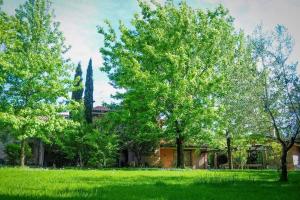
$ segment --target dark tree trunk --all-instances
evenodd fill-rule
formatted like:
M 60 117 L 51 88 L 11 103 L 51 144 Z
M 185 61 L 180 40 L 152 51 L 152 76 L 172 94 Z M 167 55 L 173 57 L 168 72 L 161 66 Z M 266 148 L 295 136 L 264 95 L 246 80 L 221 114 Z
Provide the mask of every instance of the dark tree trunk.
M 184 144 L 183 144 L 184 142 L 182 136 L 179 135 L 176 139 L 177 151 L 177 160 L 176 167 L 178 168 L 182 168 L 183 170 L 184 166 Z
M 286 182 L 287 181 L 288 181 L 287 163 L 287 158 L 288 148 L 286 147 L 287 146 L 282 144 L 282 148 L 281 163 L 281 170 L 280 181 Z
M 227 148 L 228 164 L 229 169 L 232 169 L 233 168 L 232 163 L 232 156 L 231 141 L 231 137 L 228 131 L 226 131 L 226 136 Z
M 25 148 L 26 142 L 24 138 L 21 142 L 20 157 L 20 166 L 23 167 L 25 166 Z
M 135 153 L 137 161 L 137 165 L 138 167 L 142 167 L 142 157 L 140 153 L 140 151 L 139 151 L 135 152 Z
M 217 154 L 215 151 L 214 156 L 214 168 L 217 169 L 218 167 Z
M 38 156 L 39 154 L 38 159 L 39 157 L 38 161 L 38 165 L 41 167 L 45 166 L 44 165 L 44 145 L 42 141 L 39 141 L 39 151 Z
M 36 138 L 34 141 L 33 155 L 34 165 L 38 166 L 39 160 L 39 142 Z
M 84 165 L 81 151 L 80 150 L 78 154 L 79 158 L 79 166 L 82 168 Z

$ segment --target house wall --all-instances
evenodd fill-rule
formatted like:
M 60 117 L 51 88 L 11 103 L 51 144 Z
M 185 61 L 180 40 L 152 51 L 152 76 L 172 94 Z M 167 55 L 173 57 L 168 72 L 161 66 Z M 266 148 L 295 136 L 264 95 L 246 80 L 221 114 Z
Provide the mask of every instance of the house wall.
M 172 148 L 160 148 L 160 166 L 164 168 L 170 168 L 175 167 L 174 163 L 177 162 L 174 160 L 174 156 L 176 152 L 176 149 Z M 192 166 L 190 166 L 194 169 L 206 169 L 207 167 L 207 152 L 199 152 L 195 150 L 197 149 L 192 149 Z
M 199 152 L 194 149 L 193 149 L 192 153 L 193 157 L 193 169 L 207 169 L 207 162 L 208 156 L 207 152 Z
M 291 169 L 300 168 L 300 146 L 296 145 L 292 145 L 294 146 L 289 150 L 287 158 L 287 163 L 288 169 Z
M 161 166 L 160 153 L 160 149 L 156 149 L 154 153 L 155 154 L 149 155 L 151 156 L 146 156 L 144 159 L 146 164 L 151 167 L 159 167 Z
M 141 157 L 141 161 L 140 166 L 149 167 L 160 167 L 160 151 L 161 150 L 157 149 L 150 155 L 142 155 Z M 126 166 L 137 167 L 138 165 L 138 160 L 134 152 L 126 150 L 120 153 L 119 162 L 119 166 L 122 167 Z
M 166 168 L 170 168 L 174 167 L 173 165 L 174 161 L 174 157 L 175 149 L 167 148 L 160 148 L 160 157 L 161 167 Z

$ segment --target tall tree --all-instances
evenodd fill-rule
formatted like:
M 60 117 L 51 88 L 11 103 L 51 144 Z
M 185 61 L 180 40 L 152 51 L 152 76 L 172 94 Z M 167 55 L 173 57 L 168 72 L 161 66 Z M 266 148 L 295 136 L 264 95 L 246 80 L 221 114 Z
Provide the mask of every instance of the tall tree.
M 50 6 L 50 1 L 46 0 L 28 0 L 16 10 L 14 26 L 6 30 L 11 39 L 11 44 L 4 42 L 5 50 L 0 52 L 0 62 L 1 69 L 6 75 L 2 81 L 5 89 L 0 91 L 1 100 L 0 105 L 8 105 L 6 110 L 1 110 L 0 120 L 12 126 L 12 132 L 21 145 L 20 165 L 24 167 L 25 161 L 25 145 L 28 138 L 37 137 L 46 140 L 48 132 L 54 130 L 55 117 L 60 118 L 55 111 L 58 98 L 67 98 L 71 82 L 69 78 L 70 70 L 70 66 L 64 58 L 64 53 L 69 49 L 64 44 L 64 39 L 63 35 L 59 30 L 59 23 L 53 21 L 53 13 Z
M 156 4 L 152 6 L 140 0 L 141 15 L 136 15 L 132 21 L 133 28 L 129 28 L 121 23 L 119 29 L 121 37 L 119 39 L 110 24 L 107 31 L 100 27 L 99 32 L 103 34 L 105 39 L 105 47 L 101 49 L 105 61 L 103 70 L 107 73 L 114 87 L 125 90 L 125 92 L 116 96 L 123 102 L 132 101 L 131 105 L 128 109 L 128 113 L 141 112 L 146 116 L 150 115 L 154 119 L 143 123 L 148 126 L 159 126 L 159 121 L 163 121 L 162 131 L 176 140 L 177 150 L 177 167 L 184 168 L 184 143 L 189 141 L 193 135 L 205 135 L 208 131 L 208 125 L 213 122 L 215 107 L 215 103 L 212 94 L 219 88 L 219 84 L 222 79 L 222 73 L 218 73 L 225 67 L 229 67 L 233 60 L 238 37 L 233 28 L 233 19 L 228 15 L 228 11 L 221 6 L 212 11 L 194 10 L 184 2 L 177 6 L 171 1 L 167 1 L 164 5 Z M 144 104 L 147 109 L 140 109 Z
M 253 58 L 252 58 L 250 42 L 246 40 L 241 33 L 234 57 L 233 66 L 225 68 L 222 72 L 224 77 L 221 84 L 222 90 L 216 94 L 219 110 L 217 123 L 218 125 L 219 132 L 226 141 L 229 170 L 233 168 L 232 157 L 232 146 L 233 140 L 237 140 L 244 135 L 247 134 L 253 133 L 253 120 L 260 114 L 257 109 L 259 102 L 259 96 L 256 94 L 261 94 L 262 88 L 260 87 L 260 80 L 257 74 L 256 65 Z M 214 139 L 220 139 L 218 136 Z M 221 148 L 225 148 L 224 144 Z M 237 143 L 238 141 L 233 142 Z
M 269 119 L 266 125 L 269 129 L 266 135 L 268 137 L 274 137 L 281 145 L 281 170 L 280 181 L 288 181 L 287 162 L 287 153 L 294 144 L 295 140 L 299 134 L 300 128 L 300 112 L 299 114 L 300 103 L 299 99 L 300 95 L 300 81 L 296 70 L 298 62 L 291 62 L 290 57 L 294 43 L 292 38 L 285 27 L 281 25 L 277 25 L 273 33 L 263 32 L 261 25 L 257 28 L 253 37 L 254 57 L 257 59 L 258 67 L 261 70 L 262 84 L 264 88 L 264 92 L 261 99 L 264 110 Z
M 92 123 L 92 118 L 93 102 L 93 88 L 94 90 L 93 81 L 93 74 L 92 59 L 90 59 L 89 62 L 87 70 L 85 86 L 84 95 L 84 100 L 85 116 L 87 123 Z
M 70 114 L 71 119 L 79 124 L 79 127 L 72 128 L 68 129 L 62 137 L 58 137 L 59 144 L 61 148 L 67 155 L 69 159 L 74 159 L 78 158 L 78 163 L 80 167 L 83 167 L 84 163 L 83 159 L 84 149 L 86 149 L 85 140 L 85 136 L 87 135 L 87 131 L 85 119 L 84 109 L 82 99 L 83 93 L 82 76 L 82 72 L 81 63 L 79 62 L 76 68 L 73 85 L 72 98 Z
M 83 93 L 83 89 L 82 80 L 83 80 L 82 76 L 82 72 L 81 63 L 79 62 L 76 69 L 74 77 L 74 90 L 72 92 L 72 99 L 78 102 L 80 102 L 82 99 Z

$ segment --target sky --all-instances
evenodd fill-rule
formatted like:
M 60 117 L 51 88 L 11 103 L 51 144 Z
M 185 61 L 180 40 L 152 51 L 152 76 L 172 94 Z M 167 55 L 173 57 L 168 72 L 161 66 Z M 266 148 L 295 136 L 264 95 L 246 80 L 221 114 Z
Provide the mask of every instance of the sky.
M 111 95 L 115 93 L 115 89 L 109 84 L 109 80 L 105 73 L 101 72 L 100 69 L 102 66 L 102 58 L 99 50 L 103 45 L 103 37 L 98 33 L 96 27 L 104 25 L 104 20 L 109 20 L 116 29 L 120 19 L 128 26 L 134 14 L 139 11 L 137 0 L 52 0 L 55 13 L 55 20 L 61 23 L 60 28 L 66 39 L 66 44 L 71 45 L 71 49 L 67 54 L 71 59 L 74 64 L 81 62 L 84 72 L 83 76 L 85 77 L 85 73 L 89 59 L 92 58 L 93 62 L 94 76 L 94 95 L 95 105 L 100 105 L 104 102 L 108 103 L 113 101 Z M 229 9 L 230 13 L 235 19 L 235 25 L 237 29 L 242 29 L 247 34 L 251 34 L 257 25 L 262 23 L 267 30 L 272 30 L 276 24 L 281 24 L 285 25 L 295 41 L 294 51 L 291 58 L 295 61 L 300 60 L 300 0 L 186 0 L 187 3 L 194 8 L 212 9 L 218 5 L 222 4 Z M 26 0 L 4 0 L 3 10 L 10 14 L 14 14 L 14 10 Z M 156 0 L 162 3 L 165 0 Z

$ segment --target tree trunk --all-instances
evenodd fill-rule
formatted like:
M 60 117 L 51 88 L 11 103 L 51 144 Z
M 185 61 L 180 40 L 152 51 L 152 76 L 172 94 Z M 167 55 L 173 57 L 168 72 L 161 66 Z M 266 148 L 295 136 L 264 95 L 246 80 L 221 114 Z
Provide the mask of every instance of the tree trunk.
M 79 157 L 79 162 L 80 168 L 82 168 L 84 164 L 83 163 L 82 154 L 80 150 L 78 154 L 80 155 L 78 155 Z
M 25 166 L 25 146 L 26 142 L 24 138 L 21 142 L 20 158 L 20 166 L 23 167 Z
M 216 152 L 214 154 L 214 168 L 217 169 L 218 168 L 218 164 L 217 157 L 218 156 Z
M 288 150 L 286 146 L 287 145 L 282 145 L 282 149 L 281 162 L 281 170 L 280 181 L 287 182 L 288 180 L 287 162 L 287 156 Z
M 182 168 L 183 170 L 184 166 L 184 148 L 183 141 L 184 143 L 182 136 L 179 135 L 176 139 L 177 149 L 177 160 L 176 167 L 178 168 Z
M 233 168 L 232 163 L 232 156 L 231 141 L 231 137 L 228 131 L 226 131 L 226 136 L 227 148 L 228 164 L 229 169 L 232 169 Z
M 44 145 L 42 141 L 39 141 L 39 151 L 38 155 L 39 155 L 38 165 L 41 167 L 45 166 L 44 165 Z
M 34 139 L 34 143 L 33 154 L 34 165 L 38 166 L 39 160 L 39 141 L 36 139 Z
M 142 157 L 140 153 L 140 151 L 139 151 L 135 152 L 135 153 L 137 161 L 137 165 L 138 167 L 142 167 Z

